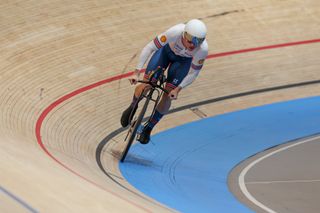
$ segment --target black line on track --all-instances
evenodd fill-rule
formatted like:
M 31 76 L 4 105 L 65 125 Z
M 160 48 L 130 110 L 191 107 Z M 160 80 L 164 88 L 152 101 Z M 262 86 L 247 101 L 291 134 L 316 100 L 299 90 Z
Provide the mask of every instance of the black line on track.
M 240 10 L 235 10 L 222 12 L 218 14 L 215 14 L 207 16 L 203 18 L 199 18 L 200 20 L 212 18 L 215 18 L 231 14 L 236 13 L 243 12 L 246 10 L 242 9 Z
M 320 83 L 320 80 L 315 80 L 313 81 L 309 81 L 278 86 L 255 90 L 239 93 L 234 94 L 220 97 L 209 99 L 203 101 L 197 102 L 172 109 L 167 113 L 169 114 L 174 113 L 195 107 L 222 101 L 235 98 L 246 96 L 263 93 L 273 91 L 286 89 L 311 85 L 318 84 Z M 123 188 L 144 199 L 152 202 L 154 204 L 155 202 L 137 193 L 125 186 L 120 183 L 119 181 L 112 177 L 114 175 L 105 170 L 103 166 L 101 161 L 101 157 L 102 151 L 105 145 L 117 135 L 127 130 L 129 128 L 119 128 L 108 135 L 101 141 L 97 147 L 96 152 L 96 160 L 99 167 L 104 174 L 110 179 L 118 185 Z
M 123 180 L 123 178 L 120 178 L 109 172 L 105 170 L 102 164 L 101 159 L 101 154 L 103 149 L 105 145 L 117 135 L 124 131 L 128 129 L 129 128 L 119 128 L 111 133 L 105 138 L 99 144 L 96 150 L 96 161 L 99 167 L 104 174 L 115 183 L 119 186 L 128 191 L 139 197 L 152 203 L 156 205 L 160 206 L 160 204 L 157 203 L 151 199 L 149 199 L 146 197 L 134 191 L 122 184 L 117 180 L 112 176 L 114 176 L 118 178 Z M 166 206 L 162 206 L 162 204 L 161 207 L 165 207 Z

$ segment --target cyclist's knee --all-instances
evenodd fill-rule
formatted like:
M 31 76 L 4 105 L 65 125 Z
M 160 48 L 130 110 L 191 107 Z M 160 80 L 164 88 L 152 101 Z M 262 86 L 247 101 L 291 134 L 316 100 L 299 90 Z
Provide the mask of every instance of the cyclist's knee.
M 151 85 L 143 83 L 141 87 L 143 89 L 141 90 L 148 91 L 151 89 Z
M 141 83 L 137 85 L 136 88 L 136 89 L 140 90 L 149 89 L 152 87 L 150 85 L 143 83 Z
M 171 99 L 168 94 L 164 93 L 162 97 L 162 101 L 164 102 L 171 103 Z
M 157 109 L 160 113 L 165 114 L 167 114 L 168 110 L 169 111 L 171 104 L 171 100 L 168 96 L 167 98 L 164 96 L 162 96 L 162 98 L 160 102 L 157 107 Z
M 147 84 L 142 83 L 138 85 L 137 85 L 135 89 L 135 92 L 136 96 L 140 96 L 142 93 L 143 91 L 145 95 L 149 90 L 150 90 L 151 86 Z

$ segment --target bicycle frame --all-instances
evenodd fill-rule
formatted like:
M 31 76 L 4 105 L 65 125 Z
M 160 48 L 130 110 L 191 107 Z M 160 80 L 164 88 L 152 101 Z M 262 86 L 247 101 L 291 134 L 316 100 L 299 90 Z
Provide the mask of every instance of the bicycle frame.
M 136 104 L 138 104 L 144 97 L 146 100 L 141 111 L 136 119 L 133 119 L 133 122 L 130 123 L 130 127 L 124 141 L 127 141 L 127 144 L 122 154 L 120 161 L 123 162 L 132 144 L 136 137 L 136 134 L 139 127 L 143 121 L 146 112 L 150 101 L 152 101 L 155 103 L 151 114 L 149 118 L 155 113 L 156 107 L 158 104 L 160 99 L 163 94 L 164 93 L 168 94 L 168 91 L 163 88 L 163 86 L 166 80 L 163 74 L 163 69 L 159 68 L 151 74 L 149 79 L 152 79 L 155 74 L 157 74 L 157 72 L 162 71 L 162 72 L 156 82 L 152 82 L 151 80 L 147 81 L 138 81 L 139 83 L 143 83 L 148 84 L 152 87 L 150 88 L 145 87 L 140 96 Z M 153 100 L 153 96 L 154 92 L 157 92 L 157 98 Z M 146 95 L 146 90 L 148 90 Z

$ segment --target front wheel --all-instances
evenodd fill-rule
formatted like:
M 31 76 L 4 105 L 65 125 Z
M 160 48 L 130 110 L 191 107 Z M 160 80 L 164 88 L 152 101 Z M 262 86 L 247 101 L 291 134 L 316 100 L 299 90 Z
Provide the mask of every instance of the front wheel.
M 129 131 L 129 135 L 127 136 L 128 140 L 127 139 L 127 144 L 122 154 L 120 161 L 123 162 L 124 162 L 126 156 L 134 140 L 138 129 L 141 124 L 147 109 L 150 99 L 151 98 L 147 97 L 142 109 L 139 114 L 137 120 L 133 122 L 133 126 L 130 127 Z

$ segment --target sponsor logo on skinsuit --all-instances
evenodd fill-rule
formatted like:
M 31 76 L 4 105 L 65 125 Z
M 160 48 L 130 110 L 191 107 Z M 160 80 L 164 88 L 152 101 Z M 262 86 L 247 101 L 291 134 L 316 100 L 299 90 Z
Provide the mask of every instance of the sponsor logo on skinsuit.
M 203 64 L 204 63 L 204 59 L 202 59 L 198 61 L 198 64 Z
M 165 35 L 163 35 L 160 37 L 160 41 L 164 43 L 168 40 L 167 39 Z

